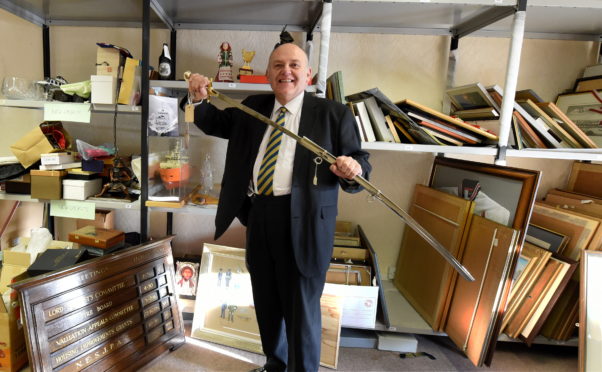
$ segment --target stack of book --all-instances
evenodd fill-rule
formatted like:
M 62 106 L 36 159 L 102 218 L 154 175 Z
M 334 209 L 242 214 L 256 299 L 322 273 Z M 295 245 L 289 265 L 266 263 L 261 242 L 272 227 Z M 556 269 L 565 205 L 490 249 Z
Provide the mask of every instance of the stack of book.
M 495 143 L 498 139 L 496 134 L 477 125 L 450 116 L 408 99 L 394 103 L 383 94 L 377 87 L 370 90 L 347 96 L 348 104 L 356 116 L 359 131 L 363 142 L 379 141 L 397 143 L 427 144 L 461 146 L 466 145 L 476 145 L 481 146 Z

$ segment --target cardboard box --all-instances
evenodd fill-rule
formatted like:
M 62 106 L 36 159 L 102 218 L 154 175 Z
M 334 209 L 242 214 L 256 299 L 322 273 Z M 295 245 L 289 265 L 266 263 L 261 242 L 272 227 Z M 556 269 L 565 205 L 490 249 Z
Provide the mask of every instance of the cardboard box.
M 112 76 L 96 75 L 91 75 L 91 103 L 96 104 L 115 104 L 116 100 L 116 96 L 117 78 Z
M 97 75 L 111 76 L 118 79 L 119 69 L 121 65 L 122 67 L 125 61 L 125 57 L 121 54 L 119 50 L 111 46 L 106 46 L 106 47 L 98 45 L 97 48 L 96 71 Z
M 125 235 L 123 231 L 100 228 L 93 226 L 86 226 L 70 233 L 69 234 L 69 241 L 84 245 L 100 248 L 109 248 L 125 240 Z
M 0 301 L 0 370 L 9 372 L 20 371 L 23 366 L 28 362 L 28 358 L 24 334 L 24 330 L 20 318 L 20 309 L 17 292 L 11 289 L 10 296 L 10 303 L 7 309 L 4 301 Z M 28 274 L 24 273 L 14 278 L 15 282 L 26 278 Z
M 94 226 L 99 228 L 110 229 L 114 229 L 115 212 L 112 210 L 107 210 L 97 209 L 95 213 L 95 220 L 81 219 L 76 219 L 76 226 L 78 230 L 86 226 Z
M 31 197 L 40 199 L 57 200 L 62 198 L 62 179 L 66 176 L 67 172 L 63 170 L 37 170 L 33 169 L 30 171 L 31 179 Z
M 58 121 L 47 121 L 40 124 L 38 127 L 34 128 L 9 147 L 11 151 L 25 169 L 29 167 L 41 159 L 41 154 L 62 151 L 70 148 L 72 143 L 72 139 L 68 132 L 62 127 L 62 123 Z
M 64 179 L 62 182 L 63 186 L 63 199 L 80 200 L 86 200 L 88 197 L 99 193 L 101 189 L 102 185 L 102 179 L 98 178 L 94 179 L 88 180 L 68 179 Z
M 126 105 L 136 105 L 140 102 L 141 80 L 141 68 L 139 60 L 131 58 L 126 58 L 122 81 L 119 92 L 118 103 Z

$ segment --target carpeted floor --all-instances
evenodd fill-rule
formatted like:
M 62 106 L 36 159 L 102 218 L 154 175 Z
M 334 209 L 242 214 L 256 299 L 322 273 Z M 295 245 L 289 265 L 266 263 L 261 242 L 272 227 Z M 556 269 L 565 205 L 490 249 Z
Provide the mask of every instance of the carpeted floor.
M 433 360 L 423 356 L 406 359 L 401 359 L 398 352 L 382 351 L 374 349 L 350 348 L 340 348 L 337 371 L 473 371 L 477 370 L 492 371 L 525 371 L 568 372 L 577 370 L 577 348 L 566 346 L 534 345 L 531 349 L 522 343 L 506 342 L 499 342 L 493 360 L 491 367 L 475 368 L 447 337 L 437 336 L 418 336 L 418 351 L 426 352 L 437 358 Z M 140 370 L 144 372 L 209 371 L 248 371 L 264 364 L 264 356 L 195 339 L 188 337 L 186 344 L 173 352 L 157 359 Z M 319 371 L 333 371 L 332 369 L 322 367 Z

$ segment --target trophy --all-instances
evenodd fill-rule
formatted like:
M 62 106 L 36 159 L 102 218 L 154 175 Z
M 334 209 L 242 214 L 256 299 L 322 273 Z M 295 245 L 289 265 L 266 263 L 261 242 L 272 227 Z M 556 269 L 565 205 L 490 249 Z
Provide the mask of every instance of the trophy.
M 243 66 L 239 68 L 239 73 L 238 78 L 240 81 L 240 76 L 243 75 L 253 75 L 253 70 L 250 65 L 250 63 L 254 57 L 255 55 L 255 51 L 248 51 L 243 48 L 242 51 L 242 57 L 244 62 Z

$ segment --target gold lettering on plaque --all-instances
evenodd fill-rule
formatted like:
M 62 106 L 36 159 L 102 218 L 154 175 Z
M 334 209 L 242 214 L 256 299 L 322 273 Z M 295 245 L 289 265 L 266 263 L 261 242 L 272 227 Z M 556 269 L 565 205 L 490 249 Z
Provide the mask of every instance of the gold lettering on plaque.
M 153 318 L 147 322 L 146 321 L 146 325 L 147 329 L 151 329 L 155 327 L 161 323 L 161 318 L 157 316 L 158 317 Z
M 168 309 L 163 311 L 163 316 L 164 320 L 167 320 L 171 318 L 172 314 L 170 309 Z
M 166 323 L 164 326 L 166 333 L 168 332 L 174 328 L 173 321 L 169 321 L 171 322 Z
M 57 366 L 70 359 L 74 356 L 82 353 L 86 351 L 90 348 L 112 337 L 124 329 L 134 324 L 134 320 L 128 319 L 118 324 L 112 328 L 106 331 L 101 333 L 97 336 L 72 349 L 65 352 L 54 358 L 54 366 Z
M 113 302 L 111 301 L 109 301 L 105 303 L 97 306 L 96 309 L 97 312 L 99 312 L 108 308 L 112 306 Z
M 62 313 L 64 311 L 64 307 L 62 306 L 57 306 L 59 307 L 52 308 L 48 310 L 48 316 L 55 316 Z
M 164 276 L 160 276 L 158 279 L 159 286 L 163 285 L 167 283 L 166 277 Z
M 91 323 L 85 327 L 78 330 L 73 331 L 59 338 L 52 341 L 56 346 L 61 346 L 65 344 L 79 339 L 95 331 L 110 322 L 131 313 L 137 309 L 137 305 L 129 305 L 124 308 L 118 311 L 111 314 L 107 317 L 99 319 Z
M 154 292 L 147 295 L 141 299 L 143 307 L 153 302 L 158 300 L 159 298 L 156 292 Z
M 147 283 L 142 286 L 141 291 L 143 293 L 145 293 L 151 290 L 157 288 L 156 283 L 153 279 L 153 281 Z
M 143 314 L 145 319 L 159 312 L 160 311 L 160 307 L 159 303 L 157 303 L 150 306 L 150 307 L 144 310 Z
M 170 302 L 169 297 L 168 297 L 161 299 L 161 304 L 162 308 L 165 308 L 170 306 Z
M 152 268 L 144 272 L 139 275 L 140 280 L 143 281 L 151 278 L 154 277 L 154 268 Z

